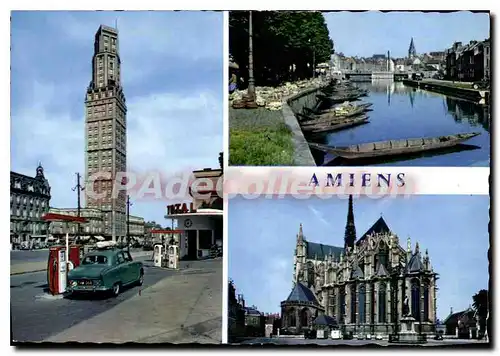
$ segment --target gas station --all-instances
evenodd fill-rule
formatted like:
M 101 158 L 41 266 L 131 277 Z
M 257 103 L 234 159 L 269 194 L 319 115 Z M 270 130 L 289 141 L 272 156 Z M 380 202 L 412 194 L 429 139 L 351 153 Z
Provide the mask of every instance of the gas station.
M 182 229 L 180 235 L 180 250 L 181 258 L 191 260 L 204 259 L 209 258 L 214 245 L 222 247 L 223 227 L 223 211 L 218 209 L 210 208 L 201 208 L 195 209 L 192 202 L 189 206 L 185 204 L 177 204 L 168 206 L 165 218 L 177 221 L 177 226 Z
M 69 242 L 70 238 L 69 233 L 71 224 L 82 224 L 87 223 L 86 219 L 82 217 L 51 213 L 47 213 L 42 216 L 42 219 L 48 222 L 60 222 L 65 223 L 66 233 L 65 245 L 53 246 L 49 249 L 49 253 L 47 265 L 47 279 L 49 290 L 52 295 L 61 295 L 66 291 L 67 285 L 67 273 L 71 270 L 79 265 L 83 255 L 83 247 L 79 245 L 70 245 Z

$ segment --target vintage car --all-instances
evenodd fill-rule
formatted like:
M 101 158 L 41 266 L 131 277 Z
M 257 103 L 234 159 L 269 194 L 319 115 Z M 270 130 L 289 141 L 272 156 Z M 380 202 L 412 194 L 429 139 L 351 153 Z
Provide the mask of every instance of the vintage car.
M 144 278 L 144 270 L 142 262 L 133 260 L 129 252 L 115 248 L 109 249 L 99 249 L 92 251 L 85 255 L 80 265 L 68 272 L 68 293 L 91 292 L 110 292 L 113 296 L 117 296 L 124 286 L 138 285 L 142 285 Z

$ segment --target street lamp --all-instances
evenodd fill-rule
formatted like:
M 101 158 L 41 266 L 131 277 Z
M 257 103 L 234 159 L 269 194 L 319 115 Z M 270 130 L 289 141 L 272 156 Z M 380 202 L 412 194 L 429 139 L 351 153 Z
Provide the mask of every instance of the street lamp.
M 128 194 L 127 196 L 127 202 L 126 200 L 127 208 L 127 251 L 130 252 L 130 234 L 129 227 L 130 219 L 129 221 L 130 213 L 130 206 L 133 205 L 130 201 L 130 198 Z
M 314 45 L 310 46 L 312 47 L 313 57 L 313 61 L 312 66 L 313 74 L 312 76 L 314 80 L 315 76 L 315 49 Z M 308 40 L 309 44 L 313 43 L 312 42 L 311 39 Z
M 85 188 L 83 185 L 82 187 L 80 183 L 80 179 L 81 177 L 79 172 L 75 173 L 77 177 L 77 182 L 76 186 L 72 188 L 72 190 L 77 192 L 77 217 L 80 217 L 81 213 L 81 199 L 80 192 L 84 190 Z M 77 234 L 75 242 L 79 242 L 80 234 L 80 223 L 77 223 Z

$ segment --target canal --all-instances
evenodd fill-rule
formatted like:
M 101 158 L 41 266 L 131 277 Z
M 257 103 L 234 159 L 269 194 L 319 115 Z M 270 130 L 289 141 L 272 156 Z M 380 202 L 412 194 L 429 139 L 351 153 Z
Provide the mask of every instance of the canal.
M 372 111 L 368 113 L 370 123 L 343 131 L 331 133 L 316 142 L 339 147 L 370 142 L 411 138 L 432 137 L 462 133 L 478 132 L 482 134 L 475 137 L 457 147 L 443 151 L 422 153 L 410 156 L 405 156 L 362 161 L 358 160 L 347 160 L 312 150 L 318 165 L 344 166 L 349 165 L 402 166 L 490 166 L 490 114 L 489 107 L 406 86 L 402 82 L 374 81 L 370 83 L 356 83 L 357 86 L 369 90 L 369 95 L 361 101 L 373 103 Z

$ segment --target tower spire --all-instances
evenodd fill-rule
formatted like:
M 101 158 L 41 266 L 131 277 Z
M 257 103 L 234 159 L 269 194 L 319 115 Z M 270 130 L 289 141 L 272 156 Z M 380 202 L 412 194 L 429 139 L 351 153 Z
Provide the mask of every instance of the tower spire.
M 354 221 L 353 204 L 353 200 L 352 195 L 349 195 L 348 211 L 347 220 L 345 231 L 345 247 L 353 247 L 356 239 L 356 233 Z
M 412 59 L 412 58 L 416 57 L 416 51 L 414 43 L 414 40 L 412 36 L 408 52 L 408 58 Z

